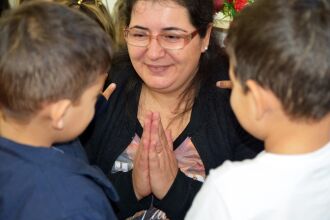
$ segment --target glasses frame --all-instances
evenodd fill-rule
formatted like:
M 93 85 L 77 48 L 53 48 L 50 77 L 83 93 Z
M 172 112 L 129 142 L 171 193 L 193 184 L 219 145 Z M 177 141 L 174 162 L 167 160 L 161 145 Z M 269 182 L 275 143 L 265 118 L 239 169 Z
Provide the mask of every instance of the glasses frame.
M 154 35 L 150 34 L 146 35 L 149 37 L 148 42 L 146 45 L 142 46 L 132 44 L 128 42 L 127 38 L 130 30 L 135 29 L 133 28 L 135 27 L 131 28 L 126 27 L 123 31 L 124 31 L 124 37 L 127 44 L 132 46 L 139 47 L 148 47 L 150 44 L 152 39 L 156 39 L 158 43 L 163 49 L 170 50 L 180 50 L 182 49 L 190 43 L 193 38 L 197 35 L 199 30 L 197 29 L 192 32 L 188 34 L 184 34 L 178 35 L 184 39 L 184 43 L 182 47 L 173 49 L 174 48 L 167 48 L 163 46 L 162 45 L 159 40 L 160 35 L 161 36 L 164 36 L 164 34 L 160 34 Z

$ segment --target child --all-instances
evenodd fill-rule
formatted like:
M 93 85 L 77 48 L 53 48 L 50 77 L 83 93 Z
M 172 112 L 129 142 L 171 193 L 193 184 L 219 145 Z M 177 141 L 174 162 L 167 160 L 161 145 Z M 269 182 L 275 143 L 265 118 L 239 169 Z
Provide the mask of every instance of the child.
M 230 57 L 230 76 L 233 83 L 233 90 L 231 96 L 231 105 L 242 126 L 253 135 L 265 141 L 265 150 L 254 159 L 241 162 L 227 162 L 211 172 L 188 213 L 185 219 L 261 219 L 271 219 L 289 220 L 297 219 L 330 220 L 330 77 L 330 0 L 279 0 L 275 1 L 258 0 L 239 15 L 230 28 L 227 41 L 227 50 Z
M 79 142 L 75 141 L 65 143 L 77 137 L 86 127 L 94 115 L 94 105 L 103 85 L 111 60 L 111 42 L 108 35 L 93 21 L 84 15 L 65 6 L 47 2 L 36 2 L 23 5 L 2 17 L 0 21 L 0 156 L 0 219 L 29 219 L 33 220 L 70 219 L 116 219 L 108 199 L 117 200 L 117 195 L 107 178 L 97 169 L 88 165 Z

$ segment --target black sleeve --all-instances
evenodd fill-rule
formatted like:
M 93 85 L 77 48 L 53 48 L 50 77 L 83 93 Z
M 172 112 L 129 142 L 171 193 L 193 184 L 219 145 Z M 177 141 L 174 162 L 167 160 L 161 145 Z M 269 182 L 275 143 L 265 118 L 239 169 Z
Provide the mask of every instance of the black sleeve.
M 120 200 L 118 202 L 114 203 L 113 204 L 114 208 L 117 213 L 117 217 L 120 219 L 124 219 L 133 215 L 138 211 L 148 209 L 151 203 L 151 196 L 146 197 L 139 201 L 137 199 L 135 195 L 132 183 L 132 170 L 128 172 L 120 172 L 113 174 L 110 175 L 109 178 L 111 182 L 120 196 Z
M 194 198 L 197 193 L 202 186 L 202 182 L 193 179 L 187 176 L 179 170 L 175 180 L 172 185 L 165 197 L 161 200 L 155 199 L 154 202 L 155 207 L 160 209 L 165 212 L 168 218 L 172 220 L 179 220 L 183 219 L 187 211 L 191 205 Z

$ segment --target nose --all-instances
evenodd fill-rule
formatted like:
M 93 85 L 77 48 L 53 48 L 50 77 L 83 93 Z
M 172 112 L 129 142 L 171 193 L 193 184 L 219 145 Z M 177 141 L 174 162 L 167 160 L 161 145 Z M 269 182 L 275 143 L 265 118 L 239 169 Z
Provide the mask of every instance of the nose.
M 155 60 L 164 56 L 165 54 L 165 50 L 160 44 L 157 38 L 157 36 L 151 36 L 149 46 L 148 44 L 147 51 L 147 55 L 151 60 Z

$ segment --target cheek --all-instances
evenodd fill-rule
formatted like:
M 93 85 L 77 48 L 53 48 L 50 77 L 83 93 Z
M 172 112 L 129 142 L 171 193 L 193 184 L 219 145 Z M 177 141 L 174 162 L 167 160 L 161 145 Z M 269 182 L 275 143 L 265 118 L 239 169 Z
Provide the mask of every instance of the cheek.
M 183 53 L 173 54 L 172 53 L 171 57 L 173 61 L 176 65 L 178 74 L 182 77 L 185 77 L 190 76 L 193 74 L 195 74 L 198 67 L 201 54 L 196 50 L 188 50 Z
M 199 40 L 195 42 L 191 42 L 186 46 L 185 51 L 183 57 L 185 57 L 186 60 L 190 60 L 193 59 L 194 61 L 198 60 L 198 62 L 202 53 L 201 50 L 201 44 L 202 44 L 201 40 Z
M 89 105 L 94 107 L 90 108 L 90 111 L 89 111 L 87 124 L 89 124 L 93 118 L 95 114 L 95 102 L 93 106 L 93 104 Z
M 237 118 L 237 115 L 236 110 L 237 112 L 236 103 L 237 97 L 235 89 L 232 89 L 231 95 L 230 98 L 230 103 L 231 107 L 234 112 Z
M 244 127 L 245 127 L 246 120 L 245 113 L 246 109 L 241 109 L 244 108 L 244 103 L 243 105 L 242 101 L 237 93 L 237 91 L 233 89 L 232 94 L 231 92 L 230 103 L 231 107 L 237 119 L 243 128 Z
M 129 52 L 129 56 L 132 64 L 134 68 L 137 72 L 140 72 L 142 67 L 143 61 L 144 52 L 141 50 L 135 48 L 135 49 L 128 50 Z
M 133 63 L 134 62 L 141 60 L 141 57 L 142 59 L 145 53 L 145 48 L 140 48 L 136 47 L 132 48 L 133 47 L 128 47 L 128 52 L 129 56 Z
M 80 126 L 84 128 L 85 127 L 87 127 L 89 123 L 90 123 L 94 116 L 95 112 L 95 105 L 93 101 L 89 101 L 84 104 L 79 111 L 78 116 L 78 122 L 82 123 L 81 124 Z
M 230 99 L 230 103 L 233 110 L 237 119 L 242 127 L 248 132 L 255 136 L 254 127 L 251 127 L 251 119 L 250 112 L 251 112 L 246 102 L 246 98 L 243 97 L 241 93 L 238 92 L 233 90 Z

